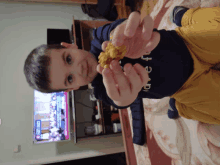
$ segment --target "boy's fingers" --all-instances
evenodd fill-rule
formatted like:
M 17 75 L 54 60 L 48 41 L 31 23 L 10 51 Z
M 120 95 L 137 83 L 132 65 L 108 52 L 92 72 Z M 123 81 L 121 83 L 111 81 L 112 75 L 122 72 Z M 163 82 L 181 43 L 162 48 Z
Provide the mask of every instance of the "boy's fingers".
M 128 64 L 125 68 L 126 75 L 129 80 L 131 83 L 131 92 L 132 94 L 136 93 L 140 93 L 139 92 L 144 85 L 148 83 L 149 78 L 148 74 L 144 67 L 143 68 L 140 64 L 136 64 L 131 68 L 130 72 L 126 67 L 128 67 Z
M 150 52 L 155 49 L 155 47 L 159 44 L 160 40 L 160 33 L 156 32 L 153 32 L 150 40 L 146 46 L 146 47 L 145 51 L 148 52 Z
M 116 100 L 116 101 L 120 98 L 119 93 L 119 91 L 117 87 L 116 86 L 117 83 L 115 81 L 113 77 L 113 74 L 110 68 L 105 68 L 102 72 L 103 78 L 103 82 L 105 86 L 106 90 L 106 91 L 108 95 L 112 100 Z M 106 72 L 109 71 L 108 73 Z
M 124 43 L 124 39 L 127 37 L 133 37 L 136 32 L 136 31 L 138 27 L 139 25 L 140 27 L 141 16 L 139 12 L 132 12 L 129 16 L 129 17 L 126 21 L 126 23 L 123 23 L 119 25 L 119 26 L 115 28 L 113 35 L 113 39 L 112 42 L 114 46 L 120 46 Z
M 98 73 L 99 72 L 101 75 L 104 68 L 100 66 L 102 65 L 100 64 L 98 64 L 96 69 Z
M 135 33 L 138 26 L 140 26 L 141 16 L 139 12 L 132 12 L 129 16 L 124 32 L 124 36 L 125 35 L 128 37 L 133 37 Z
M 65 42 L 61 42 L 61 45 L 65 47 L 68 47 L 69 45 L 69 44 Z
M 145 40 L 149 40 L 151 37 L 153 31 L 154 23 L 153 19 L 149 16 L 146 16 L 142 21 L 143 27 L 142 31 L 143 35 L 143 39 Z
M 102 50 L 105 51 L 105 49 L 110 41 L 104 41 L 102 44 Z
M 122 25 L 117 26 L 114 31 L 113 35 L 112 44 L 115 46 L 122 46 L 124 42 L 125 36 L 124 37 L 124 32 L 125 24 L 120 24 Z
M 122 70 L 121 66 L 120 66 L 118 61 L 117 60 L 113 60 L 110 65 L 110 67 L 114 75 L 114 77 L 113 77 L 115 81 L 116 84 L 118 84 L 119 92 L 120 92 L 119 94 L 121 97 L 129 95 L 131 91 L 129 82 L 125 75 L 124 76 L 124 72 Z M 116 64 L 114 67 L 114 63 Z
M 139 76 L 141 80 L 141 88 L 148 83 L 149 79 L 149 74 L 147 70 L 142 66 L 139 64 L 135 64 L 134 67 L 136 72 Z
M 141 17 L 139 12 L 132 12 L 129 16 L 129 18 L 124 22 L 115 28 L 114 30 L 112 42 L 114 46 L 122 46 L 123 42 L 124 44 L 124 39 L 127 37 L 133 37 L 136 32 L 137 27 L 140 25 Z

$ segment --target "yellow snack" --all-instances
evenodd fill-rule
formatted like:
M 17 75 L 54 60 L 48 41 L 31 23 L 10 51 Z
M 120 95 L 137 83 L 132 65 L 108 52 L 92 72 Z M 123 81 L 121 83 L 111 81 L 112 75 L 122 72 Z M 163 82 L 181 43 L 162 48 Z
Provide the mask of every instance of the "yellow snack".
M 98 58 L 99 59 L 99 63 L 100 63 L 102 67 L 107 68 L 109 68 L 109 66 L 112 60 L 116 59 L 117 60 L 123 59 L 125 54 L 127 50 L 126 51 L 126 47 L 127 46 L 123 45 L 119 47 L 115 47 L 111 42 L 109 42 L 106 48 L 106 51 L 105 52 L 101 52 Z M 113 38 L 111 37 L 110 37 L 111 39 Z

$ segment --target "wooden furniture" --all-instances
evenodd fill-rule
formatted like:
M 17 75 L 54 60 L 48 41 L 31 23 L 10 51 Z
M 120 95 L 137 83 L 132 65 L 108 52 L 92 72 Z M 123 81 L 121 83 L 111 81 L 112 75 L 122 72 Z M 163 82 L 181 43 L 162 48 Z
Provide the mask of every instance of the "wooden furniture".
M 26 2 L 43 3 L 55 3 L 72 4 L 94 4 L 94 5 L 98 3 L 98 0 L 0 0 L 1 1 L 22 2 Z M 114 4 L 116 7 L 118 14 L 118 18 L 116 19 L 127 18 L 129 14 L 129 7 L 125 6 L 125 1 L 127 0 L 113 0 L 115 1 Z
M 127 109 L 119 109 L 120 120 L 122 128 L 122 133 L 124 146 L 125 150 L 126 160 L 126 164 L 129 165 L 137 165 L 137 161 L 136 159 L 135 152 L 133 144 L 133 139 L 132 135 L 131 128 L 129 121 L 129 117 L 128 114 Z
M 6 1 L 21 2 L 40 2 L 44 3 L 48 2 L 57 3 L 69 3 L 84 4 L 97 4 L 98 2 L 98 0 L 8 0 Z M 115 3 L 113 4 L 117 5 L 121 5 L 121 3 L 125 0 L 115 0 Z M 0 0 L 3 1 L 5 0 Z

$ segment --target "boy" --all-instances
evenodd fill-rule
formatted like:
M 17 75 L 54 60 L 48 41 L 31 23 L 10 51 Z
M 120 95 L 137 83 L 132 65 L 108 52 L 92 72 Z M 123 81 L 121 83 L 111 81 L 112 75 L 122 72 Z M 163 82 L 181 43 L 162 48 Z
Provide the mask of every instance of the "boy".
M 216 44 L 220 43 L 220 28 L 219 24 L 220 18 L 220 8 L 203 8 L 189 9 L 181 7 L 174 8 L 174 22 L 179 21 L 182 26 L 170 31 L 153 29 L 153 22 L 146 16 L 139 26 L 140 16 L 137 12 L 133 12 L 126 21 L 122 19 L 98 28 L 93 33 L 94 39 L 91 44 L 91 53 L 77 49 L 77 46 L 63 43 L 65 49 L 61 46 L 49 46 L 43 45 L 33 50 L 28 57 L 26 61 L 24 71 L 28 82 L 34 89 L 47 93 L 52 92 L 76 90 L 81 86 L 85 85 L 91 82 L 93 87 L 96 98 L 102 100 L 107 104 L 115 106 L 116 108 L 123 109 L 130 106 L 132 113 L 134 132 L 133 142 L 142 145 L 144 141 L 144 119 L 142 98 L 152 98 L 159 99 L 167 96 L 171 97 L 170 102 L 170 108 L 175 111 L 168 111 L 169 118 L 175 118 L 179 114 L 184 117 L 212 124 L 220 124 L 220 113 L 219 109 L 220 91 L 219 93 L 220 71 L 212 69 L 216 64 L 220 63 L 220 47 Z M 118 62 L 114 61 L 110 65 L 117 64 L 114 67 L 102 69 L 97 63 L 100 52 L 105 49 L 107 43 L 110 37 L 110 32 L 112 32 L 114 45 L 119 46 L 123 44 L 127 47 L 127 52 L 125 56 L 121 61 L 121 65 L 124 69 L 125 73 L 121 70 Z M 152 52 L 147 55 L 143 56 L 144 52 Z

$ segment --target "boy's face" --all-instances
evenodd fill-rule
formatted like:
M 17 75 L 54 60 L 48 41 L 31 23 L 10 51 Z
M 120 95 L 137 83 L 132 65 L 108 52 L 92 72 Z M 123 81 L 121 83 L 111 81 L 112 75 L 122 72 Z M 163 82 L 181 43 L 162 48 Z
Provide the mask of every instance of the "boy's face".
M 52 50 L 49 56 L 51 57 L 50 70 L 50 74 L 49 72 L 51 83 L 51 88 L 56 90 L 63 89 L 69 89 L 65 91 L 67 92 L 79 89 L 80 86 L 83 86 L 88 84 L 93 81 L 93 80 L 96 76 L 98 72 L 96 70 L 98 63 L 94 55 L 89 52 L 82 50 L 78 49 L 76 45 L 75 44 L 71 44 L 70 46 L 65 49 L 58 49 Z

